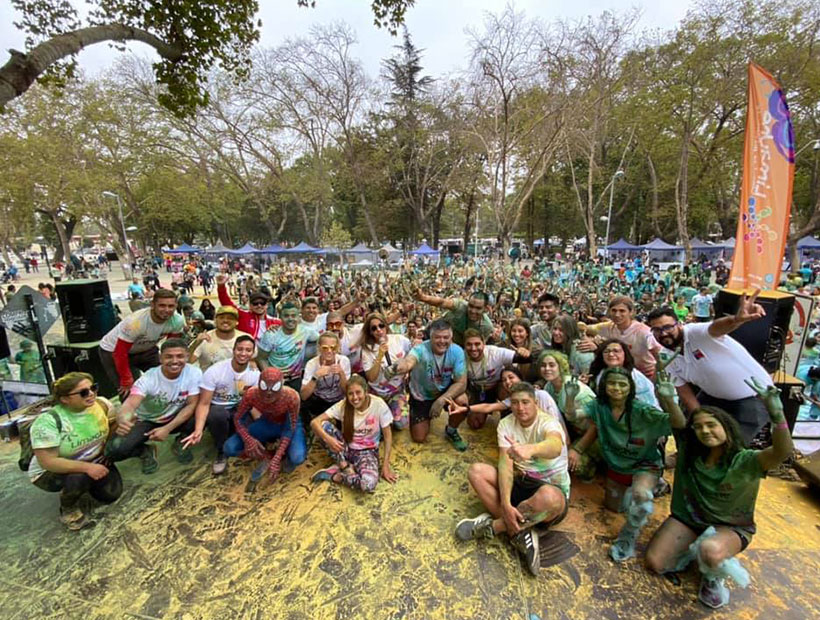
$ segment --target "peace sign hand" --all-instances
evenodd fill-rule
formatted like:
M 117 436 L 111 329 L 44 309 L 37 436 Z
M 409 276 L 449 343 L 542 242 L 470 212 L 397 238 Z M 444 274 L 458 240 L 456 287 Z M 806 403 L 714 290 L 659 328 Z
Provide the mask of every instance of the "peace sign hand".
M 664 372 L 667 367 L 681 354 L 681 348 L 676 348 L 673 355 L 663 360 L 663 356 L 659 356 L 657 360 L 655 365 L 656 369 L 656 376 Z
M 744 381 L 763 401 L 770 412 L 774 410 L 782 413 L 782 402 L 780 398 L 780 391 L 775 385 L 762 385 L 754 376 L 749 379 L 744 379 Z
M 737 312 L 735 316 L 735 321 L 743 323 L 766 316 L 765 309 L 760 305 L 756 303 L 757 298 L 761 291 L 760 289 L 756 289 L 750 297 L 744 293 L 739 304 Z

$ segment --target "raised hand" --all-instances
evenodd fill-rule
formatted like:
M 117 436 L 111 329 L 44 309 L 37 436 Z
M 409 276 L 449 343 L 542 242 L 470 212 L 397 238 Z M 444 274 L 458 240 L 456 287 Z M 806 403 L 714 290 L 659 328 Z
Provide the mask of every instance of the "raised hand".
M 735 320 L 739 322 L 746 322 L 764 317 L 766 313 L 763 307 L 755 302 L 760 294 L 760 289 L 756 289 L 750 297 L 744 293 L 738 306 L 738 309 L 735 316 Z
M 771 413 L 772 409 L 782 412 L 782 402 L 780 398 L 780 391 L 775 385 L 762 385 L 754 376 L 749 379 L 744 379 L 744 381 L 764 402 Z
M 581 390 L 579 382 L 578 377 L 573 375 L 566 382 L 564 386 L 564 393 L 567 400 L 573 400 L 577 397 Z
M 674 350 L 674 354 L 666 359 L 659 357 L 656 361 L 655 368 L 656 366 L 656 376 L 664 372 L 667 367 L 679 356 L 681 352 L 680 348 Z
M 656 372 L 655 381 L 656 394 L 659 400 L 674 400 L 676 393 L 676 389 L 668 373 L 664 369 L 660 369 Z

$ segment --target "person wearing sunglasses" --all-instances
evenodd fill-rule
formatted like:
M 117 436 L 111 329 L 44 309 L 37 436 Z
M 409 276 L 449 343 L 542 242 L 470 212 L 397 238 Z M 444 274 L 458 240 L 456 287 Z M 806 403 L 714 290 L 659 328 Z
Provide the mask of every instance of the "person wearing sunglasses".
M 267 472 L 272 480 L 277 478 L 283 468 L 288 471 L 305 461 L 307 450 L 305 432 L 299 418 L 300 400 L 298 392 L 285 385 L 283 373 L 277 368 L 271 367 L 262 371 L 257 385 L 247 389 L 237 408 L 233 419 L 236 432 L 225 442 L 224 449 L 226 457 L 244 455 L 260 462 L 253 476 Z M 278 445 L 275 452 L 269 451 L 264 444 L 278 440 Z
M 302 379 L 300 395 L 302 400 L 300 413 L 305 430 L 309 428 L 312 419 L 325 411 L 331 406 L 344 398 L 347 382 L 351 374 L 351 368 L 349 359 L 339 353 L 340 345 L 338 336 L 332 332 L 326 332 L 319 337 L 318 344 L 318 355 L 307 362 Z
M 772 378 L 742 345 L 728 335 L 743 324 L 762 318 L 766 314 L 764 308 L 755 302 L 760 290 L 749 296 L 743 295 L 739 302 L 736 314 L 722 317 L 707 323 L 680 324 L 673 310 L 667 307 L 656 309 L 649 315 L 647 320 L 655 336 L 670 356 L 677 349 L 681 353 L 669 363 L 668 370 L 673 379 L 681 404 L 690 414 L 704 405 L 717 407 L 727 412 L 738 422 L 743 439 L 748 444 L 768 421 L 768 412 L 756 393 L 744 380 L 751 377 L 765 387 L 773 385 Z
M 180 463 L 189 464 L 193 459 L 192 452 L 186 451 L 181 439 L 195 430 L 193 416 L 199 396 L 202 373 L 198 367 L 187 363 L 188 355 L 186 343 L 180 339 L 168 339 L 162 345 L 160 351 L 160 366 L 153 368 L 141 376 L 134 385 L 129 396 L 122 406 L 118 415 L 117 438 L 108 445 L 108 456 L 115 462 L 135 457 L 140 458 L 144 475 L 154 473 L 159 467 L 156 442 L 164 441 L 172 434 L 177 436 L 171 448 Z
M 218 274 L 216 277 L 218 298 L 222 306 L 230 306 L 236 308 L 238 313 L 238 321 L 236 328 L 241 332 L 247 333 L 253 336 L 258 345 L 267 330 L 273 328 L 279 328 L 283 321 L 268 314 L 268 305 L 271 297 L 260 291 L 254 292 L 249 296 L 249 311 L 238 307 L 231 298 L 227 290 L 226 284 L 229 277 L 225 274 Z
M 56 380 L 52 389 L 52 407 L 43 412 L 32 424 L 29 430 L 34 456 L 29 465 L 28 474 L 34 485 L 47 492 L 60 492 L 60 520 L 69 530 L 79 530 L 94 523 L 81 509 L 80 501 L 85 492 L 102 503 L 113 503 L 122 494 L 122 480 L 117 468 L 104 457 L 105 449 L 113 427 L 109 425 L 110 403 L 97 395 L 99 387 L 88 373 L 71 372 Z
M 383 371 L 394 362 L 406 357 L 412 346 L 411 340 L 401 335 L 388 333 L 388 323 L 384 315 L 374 311 L 366 316 L 360 336 L 360 346 L 362 365 L 369 387 L 369 391 L 383 399 L 390 409 L 393 417 L 393 428 L 399 430 L 407 428 L 409 421 L 406 405 L 407 375 L 398 375 L 388 379 Z

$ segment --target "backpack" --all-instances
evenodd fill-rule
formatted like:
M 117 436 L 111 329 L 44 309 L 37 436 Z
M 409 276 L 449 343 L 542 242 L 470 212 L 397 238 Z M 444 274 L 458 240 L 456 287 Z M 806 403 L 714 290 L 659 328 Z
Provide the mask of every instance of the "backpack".
M 19 434 L 20 450 L 20 457 L 18 461 L 18 465 L 22 471 L 28 471 L 29 467 L 34 455 L 33 449 L 31 445 L 30 429 L 32 425 L 41 415 L 48 414 L 54 418 L 57 427 L 58 433 L 62 431 L 61 420 L 58 414 L 53 411 L 49 410 L 45 412 L 39 412 L 31 414 L 27 414 L 18 418 L 17 425 Z

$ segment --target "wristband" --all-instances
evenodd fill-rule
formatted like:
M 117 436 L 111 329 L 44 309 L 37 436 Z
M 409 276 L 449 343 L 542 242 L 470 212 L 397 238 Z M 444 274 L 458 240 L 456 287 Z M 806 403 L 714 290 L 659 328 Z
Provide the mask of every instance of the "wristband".
M 787 422 L 783 421 L 778 423 L 775 426 L 775 430 L 784 430 L 789 431 Z

